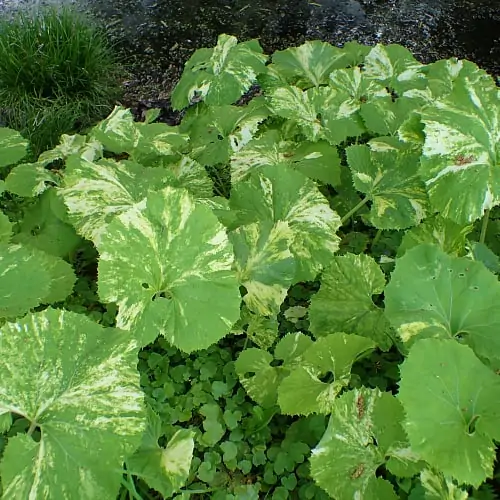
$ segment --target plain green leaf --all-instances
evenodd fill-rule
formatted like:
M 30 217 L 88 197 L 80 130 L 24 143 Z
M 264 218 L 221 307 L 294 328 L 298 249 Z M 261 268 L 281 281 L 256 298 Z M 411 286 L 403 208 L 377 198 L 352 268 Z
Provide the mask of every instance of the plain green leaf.
M 334 256 L 331 264 L 322 274 L 320 291 L 312 297 L 309 310 L 310 330 L 317 338 L 338 331 L 360 335 L 374 340 L 381 349 L 388 350 L 392 344 L 390 326 L 384 316 L 383 310 L 374 304 L 372 296 L 383 293 L 385 282 L 385 278 L 380 268 L 371 256 L 348 254 L 341 256 Z
M 291 415 L 308 415 L 312 413 L 325 414 L 331 413 L 335 398 L 349 383 L 352 364 L 370 353 L 377 346 L 371 340 L 356 335 L 340 333 L 335 333 L 319 339 L 303 353 L 301 364 L 292 371 L 281 383 L 278 390 L 278 402 L 283 413 Z M 333 381 L 322 381 L 321 378 L 328 374 L 332 375 Z
M 9 219 L 7 215 L 0 211 L 0 243 L 7 243 L 10 241 L 12 234 L 12 230 L 13 226 Z
M 194 432 L 187 429 L 183 429 L 176 431 L 167 444 L 165 448 L 159 446 L 158 441 L 162 434 L 161 418 L 151 410 L 148 413 L 148 424 L 139 448 L 126 462 L 128 472 L 142 479 L 152 488 L 162 494 L 165 498 L 169 498 L 185 484 L 189 474 L 194 446 L 193 436 Z
M 23 416 L 30 421 L 33 429 L 38 426 L 41 430 L 41 441 L 37 442 L 27 434 L 20 434 L 9 439 L 0 467 L 4 498 L 23 500 L 30 497 L 58 500 L 63 498 L 102 499 L 115 500 L 119 490 L 122 465 L 125 458 L 138 447 L 145 426 L 144 395 L 140 387 L 137 369 L 137 346 L 126 333 L 111 329 L 104 329 L 83 315 L 61 310 L 48 309 L 42 312 L 31 314 L 16 323 L 7 323 L 0 328 L 0 412 L 11 411 Z
M 235 363 L 235 369 L 241 383 L 251 398 L 265 408 L 270 408 L 277 403 L 278 387 L 283 378 L 287 375 L 289 370 L 299 366 L 304 352 L 313 344 L 313 340 L 301 333 L 287 335 L 280 340 L 276 346 L 274 356 L 262 349 L 248 348 L 242 351 Z M 270 363 L 275 359 L 284 362 L 279 366 L 274 366 Z
M 483 264 L 464 257 L 454 257 L 446 254 L 437 247 L 427 244 L 421 244 L 407 251 L 404 256 L 398 259 L 390 281 L 385 290 L 386 315 L 408 349 L 418 339 L 431 337 L 445 339 L 454 339 L 458 342 L 469 344 L 478 355 L 491 360 L 500 359 L 500 339 L 496 332 L 500 326 L 500 284 L 496 276 L 486 269 Z
M 0 127 L 0 168 L 17 163 L 19 161 L 27 154 L 28 148 L 28 141 L 23 138 L 19 132 L 5 127 Z
M 52 185 L 56 186 L 60 184 L 60 177 L 55 173 L 47 169 L 42 165 L 35 163 L 26 163 L 13 168 L 5 180 L 5 190 L 23 197 L 35 197 L 41 194 Z
M 500 417 L 500 382 L 497 375 L 483 364 L 468 346 L 461 345 L 452 340 L 424 339 L 415 343 L 401 368 L 401 379 L 398 397 L 404 407 L 406 415 L 405 427 L 412 447 L 425 460 L 438 470 L 457 479 L 461 483 L 467 483 L 477 488 L 483 481 L 492 476 L 495 457 L 495 441 L 500 440 L 500 430 L 498 424 Z
M 12 239 L 13 242 L 32 246 L 49 254 L 63 258 L 66 258 L 73 253 L 82 242 L 82 238 L 78 235 L 73 227 L 62 221 L 57 212 L 58 208 L 57 203 L 62 203 L 57 197 L 55 190 L 50 190 L 45 192 L 38 198 L 36 202 L 25 209 L 23 219 L 18 225 L 19 232 L 14 235 Z
M 20 245 L 14 245 L 0 244 L 0 318 L 20 316 L 34 307 L 38 306 L 49 293 L 52 277 L 50 271 L 46 267 L 46 261 L 42 252 Z

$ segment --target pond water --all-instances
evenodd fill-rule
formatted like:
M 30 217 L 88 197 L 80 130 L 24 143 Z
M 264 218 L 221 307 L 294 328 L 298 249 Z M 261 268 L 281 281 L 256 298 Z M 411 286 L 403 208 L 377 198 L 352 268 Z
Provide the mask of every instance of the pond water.
M 496 76 L 500 76 L 500 0 L 62 0 L 48 0 L 52 3 L 70 3 L 90 13 L 103 24 L 130 69 L 130 79 L 126 82 L 127 92 L 124 103 L 133 106 L 140 102 L 161 103 L 166 101 L 182 70 L 184 63 L 196 48 L 214 45 L 219 33 L 230 33 L 241 39 L 258 37 L 267 53 L 313 39 L 322 39 L 338 46 L 352 39 L 366 44 L 385 43 L 399 43 L 409 48 L 422 63 L 453 56 L 470 59 Z M 0 13 L 10 9 L 35 7 L 46 2 L 38 0 L 0 0 Z

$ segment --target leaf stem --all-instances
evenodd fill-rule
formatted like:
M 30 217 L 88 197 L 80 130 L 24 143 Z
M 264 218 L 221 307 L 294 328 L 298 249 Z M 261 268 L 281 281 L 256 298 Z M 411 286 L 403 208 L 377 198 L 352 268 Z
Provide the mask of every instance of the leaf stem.
M 31 436 L 35 429 L 36 429 L 37 425 L 36 419 L 33 419 L 30 424 L 30 426 L 27 432 L 27 435 L 30 436 Z
M 373 249 L 373 248 L 378 242 L 379 241 L 382 234 L 382 230 L 380 229 L 378 229 L 375 236 L 372 241 L 371 246 L 372 251 Z
M 481 229 L 479 241 L 480 243 L 484 244 L 489 220 L 490 213 L 490 209 L 486 209 L 483 217 Z
M 362 200 L 353 208 L 346 214 L 341 218 L 341 223 L 342 225 L 354 214 L 367 203 L 371 199 L 368 197 L 366 197 Z

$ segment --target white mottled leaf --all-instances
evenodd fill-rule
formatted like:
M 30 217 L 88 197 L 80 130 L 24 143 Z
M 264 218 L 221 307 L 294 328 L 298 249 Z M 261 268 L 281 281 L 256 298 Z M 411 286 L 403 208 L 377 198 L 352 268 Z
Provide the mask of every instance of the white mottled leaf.
M 461 78 L 455 83 L 453 91 L 443 98 L 435 100 L 433 104 L 422 110 L 421 118 L 425 126 L 425 140 L 421 162 L 420 175 L 426 184 L 431 203 L 444 217 L 449 218 L 460 224 L 470 223 L 482 216 L 484 211 L 500 204 L 500 92 L 491 80 Z
M 115 500 L 119 490 L 123 462 L 138 446 L 145 428 L 144 395 L 140 387 L 137 369 L 137 346 L 126 333 L 111 329 L 104 329 L 83 315 L 61 310 L 49 309 L 29 315 L 16 323 L 7 323 L 0 327 L 0 413 L 9 411 L 24 417 L 31 423 L 30 432 L 38 428 L 42 431 L 39 443 L 28 434 L 19 434 L 9 439 L 0 467 L 4 498 L 23 500 L 29 498 L 43 498 L 49 500 L 68 498 Z
M 100 254 L 98 288 L 101 299 L 106 302 L 117 302 L 119 309 L 116 326 L 130 331 L 139 338 L 142 345 L 149 343 L 162 333 L 172 345 L 188 352 L 207 348 L 229 333 L 231 327 L 239 317 L 241 299 L 235 273 L 232 269 L 234 258 L 233 248 L 228 240 L 225 229 L 208 207 L 196 203 L 186 190 L 168 187 L 161 191 L 152 193 L 142 202 L 116 216 L 96 245 Z
M 263 167 L 257 173 L 253 173 L 247 182 L 238 183 L 232 190 L 229 207 L 237 213 L 237 224 L 248 224 L 259 221 L 286 222 L 293 235 L 290 250 L 294 257 L 296 264 L 295 282 L 314 280 L 319 272 L 329 263 L 339 247 L 340 238 L 336 234 L 341 224 L 339 215 L 331 209 L 327 200 L 314 183 L 304 175 L 283 165 Z
M 213 48 L 204 48 L 196 50 L 186 64 L 181 78 L 172 94 L 172 102 L 175 109 L 181 109 L 188 106 L 194 98 L 203 100 L 209 105 L 219 106 L 236 102 L 251 86 L 256 80 L 258 75 L 266 71 L 265 63 L 267 58 L 257 40 L 250 40 L 238 44 L 236 37 L 222 33 L 218 38 L 217 45 Z
M 243 298 L 249 309 L 254 313 L 265 316 L 276 316 L 296 273 L 296 264 L 290 249 L 294 236 L 293 232 L 287 222 L 279 221 L 275 223 L 269 220 L 242 226 L 230 233 L 230 239 L 233 245 L 236 259 L 236 268 L 239 282 L 246 288 L 247 293 Z

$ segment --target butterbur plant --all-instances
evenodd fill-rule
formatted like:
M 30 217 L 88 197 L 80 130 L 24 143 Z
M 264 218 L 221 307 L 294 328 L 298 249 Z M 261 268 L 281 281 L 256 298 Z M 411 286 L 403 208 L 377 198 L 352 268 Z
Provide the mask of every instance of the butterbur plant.
M 75 132 L 95 123 L 109 114 L 120 93 L 120 68 L 112 49 L 103 33 L 89 18 L 71 8 L 50 6 L 31 11 L 20 11 L 3 17 L 0 23 L 0 115 L 7 126 L 19 130 L 30 142 L 34 159 L 43 151 L 56 145 L 62 133 Z
M 352 41 L 340 49 L 316 40 L 266 56 L 256 40 L 240 43 L 230 35 L 221 35 L 216 46 L 194 52 L 172 97 L 174 107 L 186 110 L 179 127 L 154 122 L 159 113 L 149 110 L 143 122 L 134 122 L 131 112 L 119 106 L 84 135 L 63 135 L 58 146 L 41 154 L 36 162 L 14 166 L 1 180 L 0 189 L 39 208 L 26 224 L 16 221 L 6 203 L 0 218 L 0 428 L 6 441 L 0 473 L 5 498 L 117 498 L 149 497 L 157 492 L 164 498 L 316 498 L 388 500 L 423 498 L 486 499 L 493 485 L 500 433 L 499 242 L 495 239 L 500 222 L 500 97 L 494 79 L 470 61 L 451 59 L 423 65 L 400 45 L 366 47 Z M 85 240 L 96 250 L 91 280 L 104 307 L 117 314 L 97 325 L 91 310 L 68 311 L 65 303 L 74 305 L 80 269 L 74 256 Z M 0 128 L 0 168 L 23 159 L 27 143 L 16 131 Z M 293 424 L 282 443 L 269 442 L 276 422 Z M 73 238 L 72 252 L 56 236 L 55 225 Z

